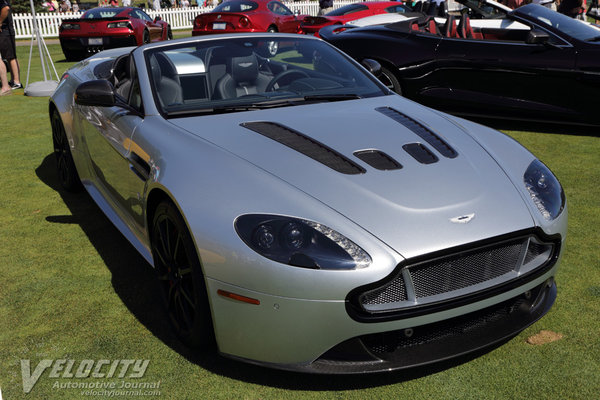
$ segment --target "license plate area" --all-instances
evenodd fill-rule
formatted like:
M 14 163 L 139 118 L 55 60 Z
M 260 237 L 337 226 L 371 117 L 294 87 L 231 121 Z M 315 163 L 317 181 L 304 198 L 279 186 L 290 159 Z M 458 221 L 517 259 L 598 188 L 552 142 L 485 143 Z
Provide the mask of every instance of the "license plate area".
M 226 23 L 224 22 L 220 22 L 216 23 L 213 23 L 213 29 L 216 30 L 222 30 L 226 29 Z
M 102 45 L 103 43 L 103 39 L 101 38 L 89 38 L 88 41 L 88 45 Z

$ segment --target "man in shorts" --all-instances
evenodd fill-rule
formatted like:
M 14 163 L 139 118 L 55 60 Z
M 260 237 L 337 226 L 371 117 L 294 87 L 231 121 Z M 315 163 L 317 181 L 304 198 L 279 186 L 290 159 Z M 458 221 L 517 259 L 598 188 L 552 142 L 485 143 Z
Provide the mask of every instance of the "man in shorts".
M 5 66 L 4 62 L 0 62 L 0 96 L 3 96 L 7 95 L 12 94 L 12 89 L 9 85 L 8 82 L 6 66 Z M 0 55 L 0 61 L 1 59 L 1 53 Z
M 13 83 L 11 85 L 13 89 L 19 89 L 23 87 L 20 81 L 19 72 L 19 64 L 16 56 L 15 33 L 12 16 L 10 4 L 9 0 L 0 0 L 0 53 L 2 54 L 2 58 L 8 61 Z

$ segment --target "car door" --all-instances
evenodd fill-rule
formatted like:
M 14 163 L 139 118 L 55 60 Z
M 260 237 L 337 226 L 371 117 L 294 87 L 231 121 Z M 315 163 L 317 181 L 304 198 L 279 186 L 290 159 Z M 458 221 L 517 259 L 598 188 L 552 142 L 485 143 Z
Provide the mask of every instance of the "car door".
M 300 22 L 296 17 L 292 11 L 279 1 L 275 0 L 267 4 L 268 9 L 274 14 L 275 21 L 277 25 L 280 32 L 293 33 L 297 33 Z
M 135 133 L 144 123 L 138 83 L 135 68 L 132 61 L 128 66 L 131 70 L 129 77 L 120 81 L 117 85 L 116 92 L 129 102 L 130 108 L 118 106 L 108 107 L 97 107 L 79 106 L 82 117 L 82 127 L 90 158 L 90 167 L 95 177 L 94 185 L 103 195 L 111 207 L 128 226 L 136 228 L 137 233 L 141 235 L 144 230 L 142 199 L 150 170 L 144 153 L 132 145 L 132 139 Z
M 429 79 L 429 86 L 422 89 L 420 95 L 431 105 L 453 111 L 458 110 L 483 112 L 488 111 L 494 114 L 504 114 L 511 117 L 531 117 L 537 115 L 571 115 L 575 110 L 564 99 L 572 83 L 576 54 L 574 48 L 565 40 L 535 25 L 520 24 L 519 29 L 503 29 L 504 37 L 498 33 L 503 31 L 498 29 L 494 35 L 488 35 L 484 38 L 443 38 L 436 50 L 435 69 Z M 547 34 L 547 40 L 543 43 L 534 41 L 531 31 L 540 37 Z M 510 24 L 511 20 L 503 20 L 501 24 Z

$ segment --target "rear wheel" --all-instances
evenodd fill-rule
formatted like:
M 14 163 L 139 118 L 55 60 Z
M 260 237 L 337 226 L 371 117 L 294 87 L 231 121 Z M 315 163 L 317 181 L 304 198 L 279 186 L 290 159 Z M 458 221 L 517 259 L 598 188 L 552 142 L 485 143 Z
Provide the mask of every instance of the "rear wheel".
M 199 260 L 194 243 L 182 217 L 171 201 L 163 201 L 157 206 L 153 219 L 151 237 L 151 248 L 159 284 L 171 325 L 180 339 L 187 345 L 193 347 L 204 347 L 213 343 L 213 331 L 206 288 Z
M 402 94 L 402 91 L 400 83 L 396 76 L 388 69 L 382 66 L 381 70 L 381 74 L 378 78 L 387 88 L 399 94 Z
M 143 43 L 141 44 L 145 44 L 150 43 L 150 35 L 148 31 L 146 30 L 144 30 L 143 35 Z
M 170 26 L 167 26 L 167 40 L 172 40 L 173 38 L 172 30 Z
M 272 41 L 267 43 L 267 48 L 269 56 L 272 57 L 276 55 L 278 51 L 278 47 L 279 43 L 276 41 Z M 273 33 L 277 32 L 277 29 L 272 26 L 268 28 L 267 33 Z
M 54 110 L 51 116 L 51 120 L 52 134 L 58 177 L 63 188 L 72 192 L 77 191 L 82 186 L 73 160 L 69 143 L 63 124 L 58 111 Z

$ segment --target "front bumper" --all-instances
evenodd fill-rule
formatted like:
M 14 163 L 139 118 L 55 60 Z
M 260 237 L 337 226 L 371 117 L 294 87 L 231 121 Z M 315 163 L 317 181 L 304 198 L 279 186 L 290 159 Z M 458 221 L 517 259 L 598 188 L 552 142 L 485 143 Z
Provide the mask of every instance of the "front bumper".
M 556 286 L 553 279 L 556 267 L 541 276 L 514 289 L 484 300 L 435 313 L 391 321 L 362 323 L 351 318 L 347 313 L 345 301 L 321 301 L 287 298 L 248 291 L 207 278 L 215 329 L 219 350 L 224 356 L 273 368 L 316 373 L 334 373 L 345 374 L 386 371 L 423 365 L 455 357 L 493 345 L 517 334 L 548 312 L 556 297 Z M 251 305 L 217 295 L 218 288 L 260 300 L 260 305 Z

